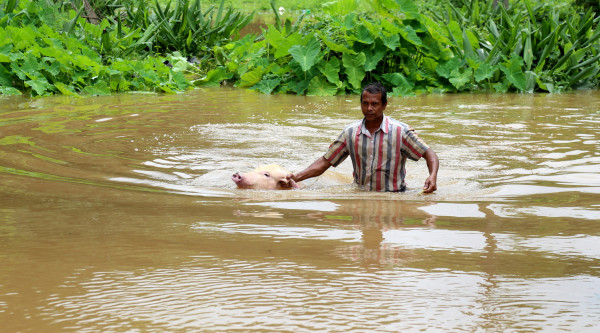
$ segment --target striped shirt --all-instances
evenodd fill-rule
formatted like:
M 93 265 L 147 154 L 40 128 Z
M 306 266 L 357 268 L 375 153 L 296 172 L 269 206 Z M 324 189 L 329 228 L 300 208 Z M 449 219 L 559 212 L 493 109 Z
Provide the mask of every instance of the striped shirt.
M 369 132 L 364 125 L 364 119 L 356 122 L 345 128 L 339 136 L 330 146 L 324 156 L 335 168 L 350 155 L 353 165 L 353 174 L 355 182 L 363 189 L 373 191 L 401 191 L 406 186 L 404 181 L 406 174 L 405 164 L 407 157 L 417 162 L 429 147 L 423 140 L 419 138 L 412 128 L 408 125 L 385 116 L 379 128 L 373 133 Z

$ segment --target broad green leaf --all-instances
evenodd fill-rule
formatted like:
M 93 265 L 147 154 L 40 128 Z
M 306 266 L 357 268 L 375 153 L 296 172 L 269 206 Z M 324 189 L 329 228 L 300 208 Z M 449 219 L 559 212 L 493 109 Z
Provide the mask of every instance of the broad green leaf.
M 527 85 L 526 78 L 521 66 L 522 62 L 521 58 L 517 56 L 513 56 L 509 61 L 499 64 L 500 70 L 506 75 L 506 79 L 511 83 L 518 89 L 521 91 L 525 90 Z
M 132 70 L 132 66 L 130 62 L 126 61 L 117 61 L 111 65 L 112 68 L 122 72 L 127 72 Z
M 26 72 L 27 72 L 29 77 L 38 77 L 40 73 L 37 73 L 41 68 L 41 65 L 37 57 L 30 53 L 29 53 L 25 55 L 25 57 L 22 68 Z M 35 72 L 36 74 L 32 74 Z
M 272 25 L 268 25 L 266 30 L 263 29 L 263 35 L 266 41 L 270 44 L 275 48 L 278 48 L 285 39 L 280 30 L 279 30 Z
M 436 72 L 441 76 L 446 78 L 450 78 L 451 76 L 451 72 L 456 69 L 460 66 L 461 60 L 458 58 L 453 58 L 440 65 L 436 68 Z
M 419 10 L 417 6 L 415 4 L 413 0 L 396 0 L 396 4 L 397 2 L 400 7 L 400 10 L 405 14 L 406 18 L 411 19 L 421 18 L 420 17 Z
M 186 57 L 182 56 L 183 55 L 179 52 L 174 52 L 174 53 L 170 55 L 167 57 L 168 61 L 172 64 L 172 68 L 171 69 L 175 72 L 182 72 L 188 70 L 188 68 L 192 67 L 192 65 L 188 62 Z
M 481 63 L 475 72 L 475 81 L 480 82 L 487 79 L 492 78 L 498 69 L 498 67 L 496 66 L 492 66 L 487 63 Z
M 35 40 L 38 35 L 34 29 L 35 29 L 33 25 L 29 25 L 22 28 L 18 28 L 8 27 L 5 29 L 12 34 L 12 41 L 14 42 L 14 46 L 16 50 L 24 50 L 28 49 L 32 45 L 37 44 Z
M 136 69 L 136 74 L 148 82 L 152 83 L 156 83 L 160 81 L 159 74 L 154 70 L 147 68 L 138 69 L 140 68 Z
M 21 95 L 21 92 L 17 89 L 13 87 L 0 86 L 0 94 L 9 95 Z
M 364 24 L 362 24 L 358 26 L 356 37 L 359 42 L 369 45 L 373 43 L 374 41 L 374 36 Z
M 371 6 L 378 14 L 386 16 L 390 16 L 390 13 L 395 12 L 399 7 L 398 3 L 393 0 L 370 0 L 372 1 L 368 1 L 368 2 Z
M 85 84 L 87 80 L 89 80 L 92 75 L 91 76 L 91 71 L 87 70 L 79 70 L 75 71 L 71 74 L 73 83 L 78 83 Z
M 4 46 L 6 44 L 11 44 L 12 42 L 12 40 L 6 30 L 0 24 L 0 46 Z M 1 24 L 1 19 L 0 22 Z
M 479 40 L 475 34 L 470 30 L 465 30 L 466 38 L 470 44 L 470 46 L 474 49 L 480 48 L 479 47 Z M 463 38 L 465 37 L 464 35 Z
M 172 77 L 177 89 L 181 90 L 185 90 L 189 88 L 190 87 L 190 83 L 186 78 L 182 72 L 173 72 Z
M 242 75 L 238 84 L 239 87 L 250 87 L 254 85 L 260 81 L 261 80 L 265 70 L 263 67 L 259 67 L 247 72 Z
M 393 88 L 397 88 L 397 92 L 404 92 L 400 95 L 406 95 L 409 91 L 412 92 L 414 87 L 414 83 L 410 82 L 402 73 L 388 73 L 381 75 L 385 80 L 390 83 Z
M 432 74 L 437 72 L 436 71 L 436 70 L 439 65 L 439 64 L 435 59 L 428 57 L 424 57 L 422 61 L 421 68 Z
M 538 85 L 539 88 L 541 89 L 549 92 L 552 93 L 554 92 L 554 84 L 550 82 L 544 82 L 538 77 L 536 77 L 536 81 Z
M 383 29 L 381 25 L 382 24 L 376 24 L 371 21 L 366 19 L 363 17 L 361 17 L 360 20 L 363 26 L 367 28 L 372 36 L 376 36 L 380 35 Z
M 320 75 L 313 77 L 308 86 L 307 95 L 326 96 L 331 96 L 337 94 L 337 88 L 335 85 L 328 82 L 327 79 Z
M 463 49 L 463 39 L 462 35 L 463 35 L 462 29 L 458 23 L 456 21 L 452 20 L 447 25 L 447 31 L 448 29 L 450 39 L 454 41 L 456 43 L 452 43 L 449 45 L 454 45 Z
M 380 23 L 383 29 L 388 33 L 394 35 L 398 35 L 403 30 L 399 27 L 398 27 L 391 22 L 385 19 L 382 19 Z
M 86 56 L 80 55 L 75 55 L 72 59 L 73 64 L 78 67 L 82 69 L 89 70 L 93 73 L 97 75 L 99 72 L 101 65 L 97 62 Z
M 468 65 L 474 70 L 476 71 L 480 66 L 484 62 L 480 62 L 475 58 L 466 58 L 465 60 Z
M 69 96 L 79 96 L 74 90 L 73 88 L 61 82 L 58 82 L 54 83 L 54 85 L 61 93 L 61 94 Z
M 525 91 L 529 93 L 533 93 L 534 89 L 535 89 L 537 76 L 534 72 L 530 71 L 526 71 L 525 73 L 526 81 L 526 86 Z
M 315 63 L 320 52 L 320 43 L 313 37 L 311 37 L 306 45 L 295 45 L 290 48 L 289 52 L 295 60 L 299 63 L 302 68 L 304 72 L 308 71 Z
M 357 23 L 355 19 L 357 14 L 351 13 L 347 15 L 346 16 L 343 23 L 343 28 L 347 30 L 351 30 L 355 29 Z
M 46 92 L 51 86 L 45 77 L 42 76 L 35 79 L 31 80 L 24 81 L 25 85 L 30 87 L 35 91 L 37 95 L 44 95 Z
M 0 64 L 0 86 L 11 87 L 13 86 L 12 79 L 12 74 L 7 70 L 3 64 Z
M 12 46 L 11 44 L 7 44 L 3 46 L 0 46 L 0 63 L 5 62 L 10 62 L 12 61 L 9 56 L 11 52 L 12 48 Z
M 400 46 L 400 38 L 398 34 L 390 34 L 386 32 L 382 32 L 384 33 L 380 36 L 385 46 L 389 49 L 393 51 L 398 47 Z
M 437 22 L 434 21 L 430 18 L 426 16 L 422 16 L 422 19 L 427 30 L 435 40 L 443 44 L 444 45 L 452 45 L 451 41 L 447 36 L 443 34 L 444 30 L 439 26 Z
M 113 83 L 111 80 L 111 89 L 112 89 L 116 92 L 122 92 L 131 90 L 132 83 L 128 80 L 122 77 L 117 80 L 116 80 L 114 88 L 112 87 Z
M 324 3 L 323 2 L 322 7 L 323 11 L 333 16 L 344 16 L 353 12 L 357 7 L 357 0 L 338 0 Z
M 446 60 L 454 56 L 453 51 L 445 45 L 439 42 L 430 36 L 426 36 L 423 40 L 422 38 L 423 46 L 422 52 L 426 55 L 437 60 Z
M 310 80 L 295 80 L 297 81 L 292 81 L 287 84 L 291 91 L 293 91 L 297 94 L 299 95 L 303 95 L 308 87 L 310 83 Z
M 267 69 L 268 71 L 269 72 L 279 76 L 287 74 L 290 70 L 289 66 L 280 66 L 276 63 L 272 62 Z
M 13 62 L 20 60 L 24 58 L 24 54 L 21 52 L 13 50 L 9 55 L 8 55 L 12 63 Z
M 415 30 L 410 26 L 409 27 L 408 25 L 403 27 L 402 31 L 400 33 L 404 39 L 417 46 L 422 46 L 423 44 L 421 40 L 417 35 Z
M 338 87 L 341 87 L 341 82 L 339 78 L 340 64 L 338 58 L 333 58 L 327 62 L 321 62 L 318 67 L 321 72 L 328 80 L 330 82 L 334 84 Z
M 467 35 L 467 30 L 463 30 L 463 48 L 465 56 L 469 58 L 475 58 L 476 55 L 473 49 L 473 47 L 469 40 L 469 38 Z
M 265 94 L 271 94 L 274 89 L 281 83 L 281 79 L 280 78 L 276 78 L 274 79 L 262 80 L 253 86 L 251 89 L 257 90 Z
M 281 32 L 271 25 L 270 25 L 266 32 L 263 33 L 265 39 L 275 50 L 274 56 L 276 60 L 277 59 L 289 54 L 289 49 L 293 46 L 301 43 L 302 37 L 299 33 L 295 33 L 291 35 L 286 38 Z
M 377 65 L 381 59 L 385 56 L 386 52 L 386 48 L 378 43 L 376 43 L 369 49 L 364 52 L 366 57 L 366 61 L 364 67 L 366 72 L 376 69 Z
M 413 89 L 408 89 L 407 87 L 399 86 L 393 88 L 391 94 L 389 95 L 396 96 L 400 96 L 405 97 L 414 96 L 416 95 Z
M 322 40 L 329 49 L 333 51 L 341 53 L 345 53 L 356 54 L 356 52 L 348 48 L 344 45 L 340 44 L 338 44 L 330 40 L 325 36 L 321 36 Z
M 365 76 L 364 64 L 366 63 L 366 55 L 362 52 L 355 56 L 347 54 L 343 54 L 342 58 L 344 67 L 345 67 L 345 72 L 348 76 L 348 80 L 354 89 L 360 89 L 362 81 Z
M 84 89 L 88 94 L 97 96 L 101 96 L 110 95 L 110 89 L 105 81 L 98 81 L 97 83 L 91 86 L 86 86 Z
M 467 70 L 461 71 L 457 69 L 456 69 L 451 72 L 451 76 L 449 80 L 455 88 L 459 90 L 465 85 L 471 81 L 472 75 L 472 69 L 470 68 L 465 69 Z
M 506 80 L 502 80 L 504 81 L 493 84 L 493 87 L 496 92 L 502 93 L 506 93 L 508 90 L 509 82 Z
M 174 90 L 172 85 L 168 82 L 161 82 L 158 84 L 158 88 L 160 88 L 163 92 L 168 93 L 175 93 L 175 90 Z
M 51 58 L 46 57 L 42 60 L 46 60 L 42 63 L 41 64 L 41 68 L 46 71 L 54 77 L 57 77 L 60 73 L 61 72 L 60 67 L 61 67 L 60 63 L 55 61 Z

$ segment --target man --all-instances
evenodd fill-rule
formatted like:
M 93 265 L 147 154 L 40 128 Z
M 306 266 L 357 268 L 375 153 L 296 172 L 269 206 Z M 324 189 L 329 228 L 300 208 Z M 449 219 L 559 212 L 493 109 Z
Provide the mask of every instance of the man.
M 437 188 L 437 176 L 439 161 L 436 153 L 421 139 L 417 135 L 411 127 L 382 114 L 387 106 L 387 96 L 385 88 L 379 83 L 371 83 L 363 88 L 361 96 L 361 107 L 364 118 L 348 126 L 331 145 L 326 153 L 304 170 L 295 174 L 289 174 L 287 177 L 297 182 L 321 175 L 330 167 L 338 165 L 350 155 L 354 170 L 353 174 L 355 182 L 364 190 L 404 192 L 406 188 L 405 177 L 406 173 L 405 164 L 407 158 L 417 161 L 422 157 L 426 159 L 429 175 L 422 190 L 426 193 L 434 192 Z

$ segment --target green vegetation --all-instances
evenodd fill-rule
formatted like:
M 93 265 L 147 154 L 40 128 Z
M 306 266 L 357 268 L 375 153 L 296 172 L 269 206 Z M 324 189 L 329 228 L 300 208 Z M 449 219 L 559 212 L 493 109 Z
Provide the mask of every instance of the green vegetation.
M 410 0 L 333 0 L 325 3 L 309 0 L 251 1 L 209 0 L 95 1 L 93 9 L 86 0 L 68 2 L 45 0 L 0 0 L 0 94 L 26 93 L 35 96 L 57 93 L 70 94 L 103 94 L 136 90 L 174 92 L 193 86 L 228 84 L 269 93 L 290 93 L 314 95 L 356 94 L 365 83 L 377 80 L 389 86 L 392 96 L 437 92 L 489 91 L 502 92 L 560 92 L 574 89 L 597 88 L 600 82 L 600 20 L 589 0 L 557 1 L 537 1 L 451 0 L 414 2 Z M 253 18 L 254 10 L 269 10 L 275 19 L 257 35 L 240 36 L 240 32 Z M 285 15 L 279 15 L 279 7 L 287 8 Z
M 572 7 L 553 7 L 544 3 L 533 6 L 528 0 L 508 8 L 494 5 L 494 0 L 460 0 L 461 6 L 453 5 L 449 0 L 425 16 L 411 0 L 390 0 L 372 1 L 370 11 L 358 13 L 358 0 L 339 0 L 323 4 L 323 13 L 317 14 L 300 27 L 276 19 L 276 24 L 267 27 L 258 41 L 247 37 L 219 49 L 221 65 L 195 84 L 215 84 L 223 80 L 233 81 L 237 87 L 248 87 L 267 93 L 280 93 L 293 92 L 298 94 L 325 95 L 356 93 L 367 82 L 379 80 L 391 87 L 393 95 L 406 95 L 442 91 L 456 92 L 481 90 L 502 92 L 513 91 L 525 92 L 540 91 L 558 92 L 578 88 L 598 87 L 600 67 L 600 33 L 597 29 L 599 19 L 592 11 L 578 12 Z
M 252 19 L 252 15 L 243 15 L 230 8 L 225 9 L 222 1 L 219 7 L 211 6 L 202 10 L 199 1 L 179 0 L 174 8 L 169 4 L 163 6 L 157 2 L 150 8 L 142 1 L 126 1 L 123 6 L 115 6 L 116 1 L 104 1 L 105 7 L 90 11 L 89 2 L 83 1 L 76 12 L 68 2 L 54 2 L 49 0 L 31 1 L 8 0 L 0 2 L 0 94 L 19 94 L 23 92 L 35 96 L 40 96 L 57 93 L 76 95 L 82 94 L 103 95 L 115 92 L 138 91 L 174 92 L 186 89 L 190 84 L 184 73 L 201 73 L 200 69 L 188 63 L 188 56 L 201 57 L 209 62 L 212 57 L 210 47 L 231 41 L 230 36 L 234 35 Z
M 297 12 L 295 11 L 309 10 L 313 12 L 317 12 L 321 10 L 321 5 L 328 1 L 316 0 L 277 0 L 277 9 L 282 7 L 288 12 L 292 11 Z M 270 0 L 225 0 L 225 4 L 246 12 L 257 11 L 270 11 L 271 7 Z M 209 4 L 218 4 L 221 0 L 205 0 L 204 3 Z

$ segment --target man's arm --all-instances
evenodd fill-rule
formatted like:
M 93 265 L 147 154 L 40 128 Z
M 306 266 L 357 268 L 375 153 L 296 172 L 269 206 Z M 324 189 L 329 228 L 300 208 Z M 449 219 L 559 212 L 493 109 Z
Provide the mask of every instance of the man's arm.
M 318 176 L 322 174 L 331 166 L 330 162 L 325 159 L 324 157 L 320 157 L 308 167 L 304 170 L 299 172 L 296 174 L 292 174 L 288 175 L 288 178 L 292 179 L 297 182 L 310 178 Z
M 423 156 L 425 158 L 429 172 L 429 176 L 426 180 L 423 189 L 423 193 L 430 193 L 434 192 L 437 188 L 437 174 L 439 167 L 439 160 L 437 154 L 432 150 L 434 149 L 428 148 L 425 152 Z

